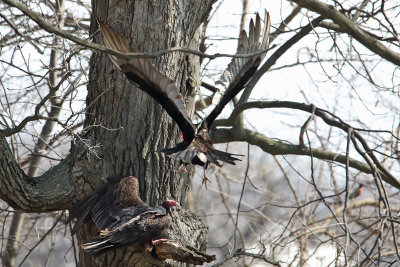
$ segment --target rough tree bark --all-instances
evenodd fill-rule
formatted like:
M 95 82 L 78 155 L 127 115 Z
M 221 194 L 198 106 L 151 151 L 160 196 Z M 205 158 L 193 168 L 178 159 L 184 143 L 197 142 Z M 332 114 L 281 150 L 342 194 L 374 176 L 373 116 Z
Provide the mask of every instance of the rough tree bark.
M 38 177 L 26 176 L 14 159 L 5 138 L 0 135 L 0 197 L 18 210 L 29 212 L 42 212 L 69 208 L 74 200 L 96 188 L 109 176 L 117 174 L 135 175 L 139 180 L 142 199 L 151 205 L 155 205 L 165 198 L 173 198 L 184 204 L 189 183 L 188 177 L 177 175 L 173 160 L 165 157 L 157 151 L 161 148 L 172 146 L 179 138 L 179 132 L 176 125 L 157 103 L 126 80 L 123 74 L 115 70 L 106 54 L 93 53 L 90 63 L 90 68 L 85 125 L 86 132 L 82 134 L 82 138 L 73 142 L 70 155 L 57 166 Z M 144 52 L 149 52 L 176 46 L 198 48 L 200 38 L 196 32 L 202 22 L 208 15 L 215 0 L 199 1 L 127 1 L 104 0 L 92 2 L 93 7 L 91 29 L 91 35 L 98 29 L 94 19 L 101 18 L 107 21 L 131 40 Z M 152 61 L 158 68 L 176 81 L 186 99 L 189 111 L 193 104 L 194 87 L 199 79 L 199 58 L 178 53 L 172 53 Z M 131 248 L 108 252 L 102 256 L 80 253 L 80 266 L 149 266 L 162 264 L 147 253 L 132 253 L 139 248 Z M 188 245 L 205 249 L 207 228 L 195 216 L 182 210 L 174 213 L 174 228 L 180 228 L 180 235 L 175 231 L 170 232 L 173 238 Z M 80 240 L 97 232 L 95 227 L 88 226 L 79 236 Z M 101 37 L 98 33 L 94 38 L 94 42 L 102 44 Z
M 157 205 L 163 198 L 170 197 L 184 203 L 189 182 L 188 178 L 177 175 L 173 160 L 164 157 L 158 150 L 173 145 L 179 137 L 178 127 L 156 102 L 126 80 L 123 74 L 114 69 L 107 55 L 94 53 L 90 61 L 90 69 L 85 126 L 101 125 L 101 127 L 92 127 L 84 136 L 94 148 L 93 152 L 87 153 L 75 164 L 74 179 L 76 190 L 80 191 L 83 184 L 96 185 L 102 179 L 114 174 L 133 175 L 139 178 L 142 199 L 152 205 Z M 144 52 L 149 52 L 176 46 L 188 47 L 196 31 L 210 10 L 212 2 L 185 1 L 181 2 L 165 1 L 103 1 L 92 1 L 93 8 L 91 34 L 97 30 L 96 18 L 104 19 L 130 39 Z M 194 89 L 191 81 L 196 80 L 199 73 L 194 73 L 192 66 L 199 62 L 192 62 L 187 56 L 175 53 L 167 55 L 154 61 L 158 68 L 174 79 L 187 99 L 187 106 L 192 107 Z M 145 254 L 132 253 L 133 249 L 129 248 L 107 253 L 101 257 L 81 252 L 80 262 L 85 266 L 141 266 L 161 264 Z M 189 244 L 197 247 L 205 245 L 200 243 L 205 240 L 205 228 L 193 219 L 189 218 L 194 227 L 193 231 L 186 232 Z M 96 35 L 94 42 L 102 43 L 100 35 Z M 81 237 L 86 239 L 86 232 Z M 199 43 L 200 39 L 192 41 Z M 81 147 L 78 151 L 84 151 Z

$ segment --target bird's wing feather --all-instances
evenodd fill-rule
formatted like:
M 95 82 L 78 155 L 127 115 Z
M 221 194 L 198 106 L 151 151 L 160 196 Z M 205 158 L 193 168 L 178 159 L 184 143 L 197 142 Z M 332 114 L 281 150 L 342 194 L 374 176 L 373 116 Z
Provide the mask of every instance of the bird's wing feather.
M 118 220 L 120 216 L 118 210 L 130 207 L 130 212 L 134 213 L 136 208 L 140 213 L 141 207 L 146 207 L 145 203 L 140 199 L 139 192 L 139 186 L 137 178 L 130 176 L 114 176 L 107 178 L 108 182 L 94 192 L 75 203 L 71 209 L 69 218 L 67 222 L 69 222 L 76 218 L 77 220 L 71 233 L 74 234 L 81 229 L 83 225 L 91 220 L 95 223 L 98 229 L 101 230 L 113 224 Z
M 131 81 L 138 85 L 140 89 L 144 91 L 154 98 L 166 111 L 178 125 L 182 133 L 185 140 L 191 141 L 195 135 L 194 127 L 190 118 L 186 110 L 184 101 L 175 84 L 175 82 L 162 73 L 153 65 L 149 59 L 145 58 L 133 58 L 128 60 L 109 54 L 111 60 L 127 77 Z M 124 53 L 136 52 L 138 51 L 134 47 L 130 46 L 126 38 L 111 27 L 100 21 L 99 22 L 100 29 L 105 45 L 109 48 L 120 51 Z
M 97 203 L 100 198 L 100 196 L 99 192 L 95 192 L 80 200 L 72 206 L 67 223 L 71 222 L 73 219 L 77 219 L 77 220 L 71 232 L 73 234 L 72 235 L 78 232 L 83 226 L 85 224 L 91 220 L 92 219 L 91 214 L 91 210 L 94 204 Z
M 210 129 L 212 124 L 228 102 L 234 98 L 246 85 L 257 69 L 266 53 L 262 53 L 253 57 L 239 58 L 233 58 L 228 66 L 216 83 L 216 87 L 221 87 L 226 91 L 219 102 L 203 122 Z M 240 34 L 238 48 L 236 54 L 242 54 L 253 53 L 266 50 L 269 44 L 269 38 L 270 20 L 269 13 L 265 10 L 265 15 L 263 28 L 261 30 L 261 20 L 259 15 L 256 16 L 256 23 L 252 20 L 250 21 L 249 30 L 249 37 L 244 29 Z M 260 40 L 260 34 L 262 30 L 262 35 Z
M 147 239 L 151 239 L 153 234 L 158 233 L 157 228 L 161 232 L 164 227 L 162 217 L 166 215 L 166 210 L 163 208 L 154 207 L 150 207 L 148 210 L 124 222 L 122 221 L 115 227 L 112 229 L 107 229 L 100 231 L 100 237 L 108 240 L 112 243 L 117 244 L 121 243 L 130 244 L 141 243 L 147 240 Z
M 101 230 L 117 222 L 121 218 L 120 209 L 129 209 L 129 213 L 133 214 L 138 213 L 144 208 L 145 210 L 148 206 L 140 199 L 139 192 L 139 184 L 136 177 L 131 176 L 123 177 L 125 176 L 117 177 L 116 178 L 112 177 L 108 178 L 108 183 L 104 186 L 108 189 L 93 206 L 91 210 L 92 218 L 98 229 Z
M 156 215 L 160 214 L 160 210 L 149 207 L 148 210 L 141 213 L 136 216 L 132 217 L 131 216 L 128 220 L 122 221 L 120 221 L 118 225 L 117 225 L 112 229 L 108 229 L 105 231 L 102 230 L 100 233 L 101 236 L 109 236 L 115 234 L 113 233 L 124 231 L 131 227 L 135 224 L 137 224 L 142 221 L 146 220 L 149 216 Z M 165 212 L 164 210 L 164 214 L 165 216 Z
M 94 192 L 75 203 L 72 208 L 70 212 L 70 216 L 68 222 L 72 221 L 75 217 L 77 220 L 72 230 L 72 234 L 77 233 L 83 226 L 83 225 L 91 220 L 95 223 L 98 229 L 103 229 L 107 225 L 113 222 L 116 218 L 112 215 L 114 208 L 115 196 L 113 195 L 112 190 L 113 185 L 106 184 Z

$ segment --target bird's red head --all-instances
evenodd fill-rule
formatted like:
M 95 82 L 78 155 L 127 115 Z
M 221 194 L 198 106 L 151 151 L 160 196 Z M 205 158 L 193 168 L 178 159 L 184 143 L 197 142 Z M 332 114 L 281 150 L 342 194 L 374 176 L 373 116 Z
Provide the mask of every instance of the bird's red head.
M 183 135 L 183 133 L 180 134 L 181 141 L 183 141 L 184 140 Z
M 162 206 L 167 209 L 173 206 L 176 206 L 180 204 L 174 200 L 168 199 L 167 199 L 163 201 Z

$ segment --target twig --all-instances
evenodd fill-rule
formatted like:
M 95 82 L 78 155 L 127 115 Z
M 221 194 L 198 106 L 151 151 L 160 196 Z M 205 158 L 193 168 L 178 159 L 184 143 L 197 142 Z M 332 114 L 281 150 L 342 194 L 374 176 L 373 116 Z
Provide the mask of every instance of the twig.
M 302 150 L 303 148 L 303 151 L 306 147 L 304 143 L 304 133 L 306 132 L 309 125 L 314 119 L 315 111 L 316 107 L 315 106 L 311 104 L 311 106 L 312 110 L 311 115 L 306 121 L 301 128 L 301 130 L 299 136 L 299 143 Z
M 230 255 L 225 259 L 221 262 L 212 265 L 212 267 L 217 267 L 221 266 L 231 259 L 244 256 L 246 257 L 250 257 L 262 260 L 265 262 L 266 262 L 275 266 L 281 266 L 280 261 L 276 261 L 271 259 L 267 257 L 263 254 L 259 254 L 247 252 L 241 249 L 238 249 L 236 252 Z
M 349 34 L 370 50 L 396 65 L 400 67 L 400 54 L 396 53 L 382 44 L 375 38 L 369 35 L 364 31 L 360 27 L 344 14 L 329 5 L 317 0 L 292 0 L 297 4 L 310 10 L 318 13 L 326 18 L 332 19 L 344 32 Z
M 20 266 L 22 266 L 25 261 L 28 257 L 39 244 L 49 235 L 56 226 L 57 224 L 63 216 L 65 211 L 62 211 L 60 215 L 57 219 L 53 225 L 42 237 L 29 251 L 22 260 L 19 265 Z
M 154 52 L 150 53 L 123 53 L 114 49 L 110 49 L 104 46 L 93 43 L 86 40 L 73 35 L 68 32 L 64 30 L 59 29 L 41 18 L 37 13 L 33 11 L 25 5 L 14 0 L 2 0 L 7 4 L 18 9 L 27 16 L 29 17 L 44 29 L 48 32 L 53 33 L 60 36 L 65 38 L 75 43 L 91 49 L 100 51 L 129 60 L 129 59 L 138 57 L 143 58 L 156 58 L 172 52 L 181 52 L 188 53 L 202 57 L 213 59 L 220 57 L 240 58 L 244 58 L 256 56 L 267 52 L 267 50 L 264 50 L 253 53 L 245 54 L 225 54 L 227 53 L 208 54 L 204 53 L 184 47 L 175 47 Z

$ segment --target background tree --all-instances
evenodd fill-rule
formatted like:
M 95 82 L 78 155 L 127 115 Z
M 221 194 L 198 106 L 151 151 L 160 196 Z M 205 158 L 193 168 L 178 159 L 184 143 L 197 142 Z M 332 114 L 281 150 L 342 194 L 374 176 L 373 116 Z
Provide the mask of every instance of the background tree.
M 236 7 L 222 1 L 212 7 L 214 1 L 167 3 L 94 1 L 92 5 L 78 1 L 63 2 L 27 2 L 23 5 L 13 0 L 3 0 L 1 14 L 1 24 L 2 104 L 0 140 L 0 197 L 12 207 L 3 206 L 4 230 L 13 229 L 7 237 L 29 246 L 19 246 L 22 257 L 17 262 L 28 260 L 40 242 L 50 235 L 50 249 L 43 248 L 50 255 L 62 237 L 47 230 L 64 228 L 58 223 L 64 216 L 54 211 L 66 209 L 78 198 L 98 187 L 108 175 L 129 174 L 140 178 L 142 199 L 153 205 L 168 196 L 176 199 L 203 217 L 210 227 L 209 250 L 217 254 L 219 264 L 234 258 L 239 265 L 266 262 L 277 264 L 278 259 L 287 263 L 305 265 L 319 258 L 327 263 L 372 265 L 380 262 L 393 263 L 398 260 L 397 235 L 398 188 L 399 154 L 399 104 L 397 70 L 400 55 L 394 52 L 399 43 L 396 30 L 398 6 L 382 2 L 339 3 L 302 0 L 268 6 L 275 30 L 266 61 L 234 105 L 234 109 L 215 124 L 225 127 L 212 130 L 215 143 L 238 141 L 247 142 L 250 146 L 240 148 L 249 156 L 236 169 L 216 168 L 211 176 L 216 178 L 208 191 L 199 190 L 198 179 L 177 175 L 173 160 L 164 157 L 156 150 L 173 145 L 179 138 L 178 128 L 155 101 L 127 82 L 122 74 L 113 68 L 103 48 L 90 43 L 86 39 L 90 36 L 94 43 L 102 43 L 94 21 L 96 17 L 104 18 L 138 45 L 141 51 L 151 53 L 173 47 L 182 47 L 200 51 L 211 44 L 214 29 L 207 18 L 218 19 L 218 10 L 226 16 L 227 4 L 233 14 L 243 14 L 240 21 L 246 21 L 246 10 L 262 12 L 262 8 L 246 1 Z M 199 62 L 203 61 L 203 81 L 211 82 L 216 65 L 220 70 L 225 63 L 203 54 L 201 58 L 189 53 L 163 53 L 152 61 L 179 85 L 191 111 L 199 79 Z M 120 263 L 131 264 L 153 259 L 130 248 L 98 257 L 79 253 L 81 265 L 110 265 Z M 182 242 L 202 248 L 206 246 L 205 228 L 192 216 L 182 210 L 174 215 L 188 221 L 189 229 L 183 231 Z M 45 215 L 28 215 L 29 226 L 22 228 L 24 239 L 18 238 L 18 214 L 9 228 L 10 214 L 21 212 L 50 212 Z M 208 87 L 199 96 L 195 114 L 202 116 L 204 103 L 210 103 L 213 87 Z M 15 242 L 9 242 L 2 258 L 5 264 L 12 265 Z M 44 229 L 39 241 L 29 238 L 33 228 L 47 221 L 51 223 Z M 365 192 L 356 198 L 350 198 L 350 193 L 361 185 Z M 48 160 L 42 163 L 38 173 L 31 171 L 45 155 Z M 96 233 L 92 225 L 78 239 Z M 222 51 L 211 46 L 207 50 L 208 54 Z M 85 96 L 85 86 L 88 92 L 85 106 L 80 105 Z M 201 42 L 205 28 L 210 37 Z M 254 109 L 277 108 L 281 110 L 255 111 Z M 192 180 L 195 190 L 187 192 Z M 259 149 L 273 156 L 253 152 Z M 65 151 L 71 139 L 71 151 Z M 89 48 L 94 51 L 89 62 Z M 267 98 L 286 100 L 262 101 Z M 231 36 L 238 37 L 237 29 Z M 268 112 L 268 121 L 263 120 Z

